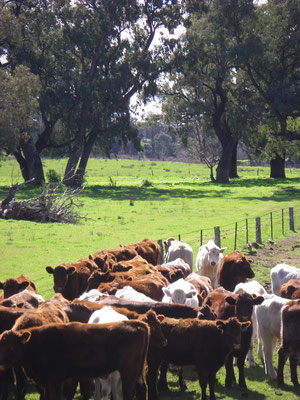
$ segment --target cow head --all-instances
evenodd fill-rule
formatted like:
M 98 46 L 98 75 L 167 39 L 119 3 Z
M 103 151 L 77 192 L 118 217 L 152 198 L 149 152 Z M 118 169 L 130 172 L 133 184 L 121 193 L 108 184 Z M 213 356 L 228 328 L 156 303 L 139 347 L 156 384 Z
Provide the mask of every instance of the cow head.
M 217 327 L 222 331 L 223 337 L 224 342 L 228 349 L 235 350 L 239 350 L 241 347 L 241 332 L 247 329 L 251 324 L 251 322 L 242 322 L 244 323 L 239 322 L 237 318 L 236 317 L 232 317 L 225 321 L 217 320 L 216 323 Z
M 24 344 L 30 340 L 31 334 L 29 331 L 23 331 L 21 332 L 9 330 L 10 331 L 4 331 L 0 337 L 0 371 L 3 371 L 17 363 L 21 357 L 23 344 Z
M 205 246 L 205 248 L 207 252 L 207 259 L 209 264 L 213 267 L 217 267 L 220 261 L 223 257 L 222 253 L 227 249 L 227 247 L 219 248 L 213 241 L 209 241 Z
M 26 289 L 30 284 L 30 282 L 28 281 L 19 282 L 15 279 L 14 278 L 10 278 L 1 283 L 0 281 L 0 289 L 3 289 L 3 297 L 6 298 L 7 298 Z
M 166 240 L 164 242 L 165 253 L 167 253 L 170 246 L 171 246 L 172 242 L 176 240 L 175 238 L 171 237 Z
M 242 290 L 240 290 L 237 297 L 231 296 L 227 296 L 225 299 L 228 303 L 235 306 L 235 314 L 238 319 L 240 322 L 251 321 L 253 309 L 254 306 L 260 304 L 264 301 L 264 297 L 260 296 L 252 295 Z
M 49 274 L 53 274 L 54 283 L 53 288 L 53 290 L 57 293 L 62 293 L 66 286 L 69 278 L 75 271 L 75 267 L 72 266 L 68 267 L 63 265 L 59 265 L 53 269 L 51 266 L 46 266 L 46 270 Z

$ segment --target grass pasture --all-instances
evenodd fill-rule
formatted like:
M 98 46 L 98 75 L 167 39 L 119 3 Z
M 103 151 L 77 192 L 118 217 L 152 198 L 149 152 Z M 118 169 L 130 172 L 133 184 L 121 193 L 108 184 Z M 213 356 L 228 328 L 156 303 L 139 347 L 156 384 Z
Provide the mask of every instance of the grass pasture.
M 300 170 L 286 169 L 287 180 L 275 180 L 269 178 L 269 168 L 240 166 L 238 170 L 239 178 L 234 180 L 228 185 L 214 184 L 209 181 L 209 170 L 203 165 L 166 162 L 91 159 L 88 164 L 86 179 L 86 187 L 78 199 L 80 203 L 79 213 L 87 217 L 79 224 L 43 224 L 26 221 L 0 220 L 0 247 L 1 251 L 0 280 L 26 273 L 36 282 L 41 295 L 47 298 L 53 296 L 52 277 L 45 272 L 45 265 L 55 266 L 62 262 L 71 262 L 105 248 L 112 248 L 136 242 L 148 237 L 155 240 L 178 237 L 192 246 L 195 258 L 199 247 L 202 229 L 203 243 L 214 236 L 214 226 L 220 226 L 221 234 L 221 246 L 227 246 L 226 253 L 234 249 L 235 224 L 237 221 L 237 249 L 241 250 L 246 242 L 245 220 L 248 219 L 249 241 L 255 241 L 255 217 L 262 217 L 262 237 L 265 242 L 270 236 L 270 212 L 273 212 L 274 239 L 279 240 L 285 236 L 295 234 L 289 230 L 288 221 L 284 219 L 284 234 L 282 234 L 282 208 L 286 217 L 289 207 L 295 207 L 295 231 L 300 230 Z M 248 394 L 234 386 L 232 390 L 224 390 L 224 367 L 218 374 L 216 393 L 218 399 L 242 399 L 247 397 L 252 400 L 276 399 L 289 400 L 300 399 L 300 391 L 293 388 L 290 383 L 288 370 L 286 366 L 286 388 L 279 389 L 265 379 L 261 361 L 257 359 L 258 367 L 254 369 L 246 368 L 246 378 L 249 389 Z M 162 395 L 161 399 L 198 399 L 200 391 L 195 371 L 188 367 L 185 372 L 189 390 L 184 394 L 178 391 L 176 374 L 169 373 L 170 385 L 174 391 L 169 395 Z M 0 170 L 0 199 L 6 197 L 10 184 L 22 181 L 17 164 L 12 158 L 1 161 Z M 62 176 L 67 160 L 43 160 L 45 172 L 52 169 Z M 29 198 L 38 194 L 41 189 L 26 187 L 17 191 L 17 199 Z M 259 265 L 254 265 L 258 280 L 265 281 L 270 277 Z M 37 394 L 29 394 L 26 398 L 37 399 Z

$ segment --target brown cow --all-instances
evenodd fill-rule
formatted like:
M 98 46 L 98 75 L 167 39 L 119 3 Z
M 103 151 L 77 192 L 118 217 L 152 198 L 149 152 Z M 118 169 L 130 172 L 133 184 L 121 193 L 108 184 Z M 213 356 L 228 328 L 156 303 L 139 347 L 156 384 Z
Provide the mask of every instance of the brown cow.
M 280 291 L 280 296 L 284 298 L 291 299 L 300 299 L 300 280 L 297 279 L 295 280 L 292 279 L 287 282 L 283 284 L 282 285 Z
M 237 356 L 237 363 L 239 371 L 239 386 L 245 388 L 246 388 L 246 383 L 244 373 L 244 367 L 246 356 L 249 350 L 252 334 L 252 326 L 251 322 L 252 318 L 253 306 L 261 304 L 265 299 L 261 296 L 252 295 L 246 292 L 242 291 L 237 294 L 226 290 L 222 287 L 219 287 L 208 294 L 203 303 L 204 304 L 209 306 L 219 319 L 225 320 L 231 317 L 237 317 L 240 322 L 249 321 L 249 329 L 243 330 L 242 335 L 241 347 L 239 351 L 231 354 L 226 361 L 226 378 L 225 383 L 226 387 L 231 387 L 232 383 L 235 379 L 233 367 L 233 357 Z
M 26 275 L 23 275 L 23 274 L 16 278 L 9 278 L 4 281 L 5 282 L 0 282 L 0 287 L 3 291 L 0 296 L 1 300 L 9 297 L 26 289 L 35 293 L 37 293 L 37 288 L 34 282 Z
M 159 244 L 157 242 L 150 239 L 145 239 L 142 241 L 128 246 L 129 248 L 133 248 L 139 255 L 145 259 L 151 264 L 155 266 L 158 265 L 160 258 L 161 252 L 161 248 Z
M 214 388 L 216 373 L 224 364 L 227 357 L 235 348 L 239 348 L 241 343 L 241 328 L 247 328 L 250 322 L 241 323 L 235 318 L 231 318 L 226 321 L 211 321 L 192 319 L 173 319 L 165 317 L 161 321 L 161 325 L 163 333 L 167 340 L 167 346 L 163 348 L 161 352 L 156 354 L 156 358 L 149 363 L 148 379 L 149 395 L 149 400 L 157 400 L 158 396 L 156 386 L 159 364 L 163 361 L 182 366 L 185 365 L 194 365 L 197 369 L 202 394 L 201 399 L 206 400 L 206 388 L 209 383 L 210 399 L 215 399 Z
M 132 400 L 135 394 L 137 383 L 141 383 L 145 394 L 146 383 L 144 379 L 146 359 L 149 343 L 149 328 L 146 323 L 139 321 L 124 321 L 106 324 L 84 324 L 80 323 L 54 324 L 17 331 L 5 331 L 0 337 L 0 369 L 5 369 L 19 363 L 29 378 L 40 387 L 45 390 L 45 396 L 47 400 L 62 400 L 62 385 L 64 380 L 78 376 L 97 377 L 118 370 L 121 376 L 124 400 Z
M 281 311 L 281 346 L 278 353 L 278 362 L 277 381 L 279 385 L 284 385 L 284 376 L 283 372 L 285 363 L 288 357 L 290 362 L 290 368 L 291 380 L 294 386 L 299 386 L 298 378 L 297 373 L 297 369 L 299 350 L 299 343 L 300 321 L 300 300 L 291 300 L 284 305 Z
M 252 278 L 255 276 L 253 271 L 250 265 L 253 261 L 252 259 L 248 258 L 242 253 L 236 250 L 223 257 L 217 269 L 217 278 L 219 285 L 230 291 L 234 291 L 236 285 L 242 282 L 246 282 L 248 278 Z
M 200 276 L 199 274 L 195 273 L 190 273 L 184 280 L 194 285 L 198 293 L 198 301 L 200 306 L 203 302 L 203 301 L 207 296 L 213 289 L 211 285 L 211 279 L 205 276 Z
M 86 290 L 87 286 L 87 282 L 90 275 L 98 268 L 96 264 L 88 258 L 84 258 L 86 259 L 81 259 L 74 263 L 66 264 L 61 264 L 53 269 L 50 265 L 45 268 L 49 274 L 53 274 L 54 284 L 53 288 L 56 293 L 60 293 L 68 300 L 72 300 L 78 297 Z

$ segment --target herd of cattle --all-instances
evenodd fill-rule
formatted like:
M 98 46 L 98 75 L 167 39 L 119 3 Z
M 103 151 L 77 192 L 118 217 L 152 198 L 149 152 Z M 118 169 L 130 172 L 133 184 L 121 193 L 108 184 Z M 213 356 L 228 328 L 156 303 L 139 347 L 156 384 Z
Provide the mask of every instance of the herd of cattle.
M 46 271 L 53 276 L 55 296 L 45 301 L 38 293 L 36 285 L 28 276 L 23 275 L 0 282 L 1 293 L 0 298 L 0 399 L 7 399 L 14 383 L 18 400 L 25 399 L 27 379 L 32 380 L 44 400 L 72 399 L 79 383 L 82 399 L 90 399 L 93 390 L 95 400 L 102 396 L 105 400 L 111 395 L 114 400 L 144 399 L 157 400 L 159 391 L 168 390 L 167 373 L 169 363 L 178 366 L 179 386 L 184 390 L 183 366 L 194 365 L 198 373 L 202 400 L 207 399 L 206 390 L 209 385 L 210 399 L 215 400 L 214 387 L 217 372 L 224 364 L 226 369 L 225 387 L 230 387 L 235 380 L 233 362 L 236 356 L 239 375 L 238 380 L 240 387 L 246 388 L 244 369 L 245 360 L 255 367 L 253 352 L 254 339 L 258 341 L 258 357 L 263 359 L 267 376 L 283 384 L 283 369 L 288 356 L 290 361 L 291 379 L 294 385 L 298 385 L 297 372 L 297 357 L 300 347 L 300 269 L 286 264 L 279 264 L 271 268 L 272 293 L 268 294 L 262 285 L 253 279 L 254 273 L 251 267 L 252 260 L 238 250 L 223 256 L 224 248 L 219 248 L 212 240 L 200 247 L 196 259 L 196 272 L 193 272 L 193 250 L 188 244 L 170 238 L 165 241 L 165 264 L 159 264 L 162 249 L 154 240 L 146 239 L 139 243 L 110 250 L 103 250 L 73 263 L 46 267 Z M 273 365 L 273 353 L 278 338 L 281 342 L 277 373 Z

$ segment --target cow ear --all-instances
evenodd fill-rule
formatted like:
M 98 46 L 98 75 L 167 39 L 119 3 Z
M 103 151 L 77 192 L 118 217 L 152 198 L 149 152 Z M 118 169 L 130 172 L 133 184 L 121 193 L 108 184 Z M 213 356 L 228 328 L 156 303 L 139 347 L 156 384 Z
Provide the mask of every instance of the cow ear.
M 19 284 L 19 288 L 24 290 L 25 289 L 29 286 L 29 282 L 27 281 L 25 281 Z
M 31 334 L 29 331 L 27 331 L 23 332 L 24 333 L 18 335 L 20 339 L 21 344 L 25 344 L 26 343 L 30 340 Z
M 195 290 L 191 290 L 190 292 L 186 293 L 186 298 L 191 298 L 197 295 L 197 291 Z
M 68 275 L 72 275 L 75 271 L 75 267 L 71 267 L 67 269 L 67 273 Z
M 226 247 L 222 247 L 224 248 L 220 248 L 220 253 L 222 253 L 228 248 Z
M 50 266 L 46 266 L 45 268 L 46 270 L 49 274 L 53 274 L 54 273 L 54 269 Z
M 242 332 L 246 332 L 249 327 L 251 326 L 251 322 L 249 321 L 245 321 L 247 322 L 240 323 L 241 329 Z
M 150 309 L 146 314 L 147 316 L 147 320 L 151 322 L 157 321 L 157 317 L 155 311 L 154 311 Z
M 233 305 L 237 302 L 236 301 L 232 296 L 227 296 L 225 299 L 225 300 L 228 304 Z
M 159 314 L 158 316 L 157 314 L 157 318 L 161 323 L 165 318 L 165 316 L 161 314 Z
M 262 296 L 257 296 L 257 297 L 254 295 L 252 295 L 253 299 L 253 303 L 254 305 L 258 305 L 262 303 L 264 301 L 264 297 Z
M 217 319 L 216 324 L 218 328 L 219 329 L 223 332 L 225 328 L 225 325 L 223 321 L 219 320 L 218 321 Z
M 171 297 L 171 293 L 169 289 L 165 287 L 162 287 L 162 290 L 165 295 L 169 297 Z

